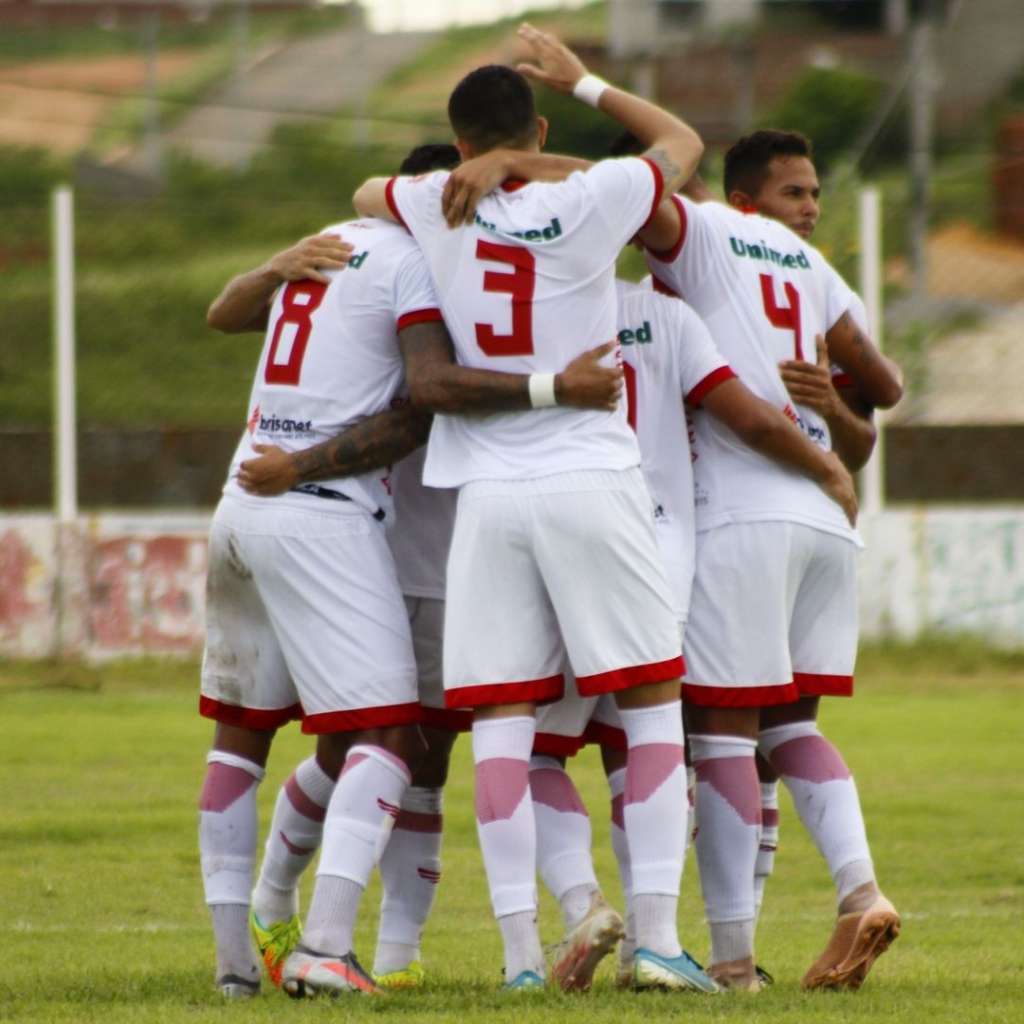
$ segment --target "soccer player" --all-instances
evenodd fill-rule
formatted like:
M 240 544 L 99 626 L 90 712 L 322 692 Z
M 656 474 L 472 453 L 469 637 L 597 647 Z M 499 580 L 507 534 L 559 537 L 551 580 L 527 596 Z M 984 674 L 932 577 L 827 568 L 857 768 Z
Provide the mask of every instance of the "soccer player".
M 337 272 L 341 251 L 318 239 L 297 247 L 318 279 L 290 280 L 267 305 L 268 293 L 303 268 L 281 271 L 286 257 L 230 282 L 207 316 L 212 326 L 267 321 L 266 332 L 249 403 L 250 414 L 211 527 L 207 599 L 207 641 L 203 659 L 200 713 L 217 722 L 200 803 L 200 848 L 206 898 L 213 916 L 220 988 L 230 997 L 255 992 L 259 980 L 249 941 L 247 916 L 256 842 L 256 793 L 276 727 L 301 716 L 304 731 L 317 736 L 318 785 L 325 796 L 328 779 L 341 775 L 324 807 L 324 846 L 302 951 L 293 955 L 283 984 L 293 995 L 322 986 L 369 991 L 375 986 L 352 954 L 352 932 L 361 894 L 397 815 L 421 746 L 415 668 L 408 619 L 384 531 L 391 508 L 385 472 L 377 470 L 305 484 L 270 500 L 248 496 L 236 479 L 238 468 L 260 442 L 301 448 L 389 407 L 403 380 L 397 333 L 439 329 L 440 312 L 420 253 L 404 233 L 385 223 L 353 222 L 330 229 L 353 240 L 345 272 Z M 419 416 L 420 439 L 427 421 Z
M 754 757 L 758 745 L 794 792 L 801 817 L 829 862 L 837 887 L 840 917 L 827 949 L 804 977 L 805 987 L 856 985 L 899 931 L 899 917 L 877 887 L 854 784 L 843 761 L 810 721 L 776 722 L 805 687 L 850 687 L 856 648 L 855 535 L 800 482 L 767 466 L 753 466 L 708 417 L 697 413 L 695 438 L 699 544 L 684 693 L 698 777 L 698 855 L 712 937 L 712 972 L 725 983 L 742 988 L 757 986 L 753 960 L 754 893 L 753 877 L 760 827 L 760 795 Z M 783 360 L 805 361 L 813 338 L 824 335 L 832 358 L 853 376 L 865 401 L 887 407 L 900 398 L 900 382 L 853 321 L 851 294 L 820 254 L 787 228 L 752 211 L 676 197 L 646 235 L 652 274 L 702 314 L 735 370 L 757 393 L 786 407 L 789 400 L 776 367 Z M 814 408 L 798 405 L 797 418 L 810 437 L 829 445 L 829 425 Z
M 404 223 L 425 253 L 461 364 L 532 374 L 531 394 L 543 413 L 533 417 L 438 417 L 431 432 L 424 480 L 430 485 L 460 487 L 456 524 L 449 561 L 444 651 L 447 706 L 472 709 L 477 823 L 495 913 L 504 939 L 506 985 L 518 989 L 543 984 L 544 966 L 536 924 L 536 836 L 528 776 L 536 704 L 560 697 L 567 654 L 582 694 L 615 693 L 629 747 L 624 817 L 632 858 L 638 938 L 636 984 L 685 988 L 694 966 L 681 952 L 675 920 L 685 838 L 685 789 L 679 692 L 681 657 L 671 598 L 657 554 L 638 450 L 623 409 L 611 414 L 552 409 L 551 373 L 586 348 L 615 336 L 614 262 L 619 251 L 663 199 L 691 175 L 703 150 L 692 130 L 664 111 L 616 88 L 590 96 L 651 146 L 644 158 L 604 162 L 559 184 L 513 182 L 481 200 L 473 223 L 448 230 L 441 206 L 447 175 L 368 181 L 356 194 L 357 209 Z M 487 66 L 468 75 L 449 97 L 449 115 L 464 159 L 502 145 L 527 152 L 540 149 L 546 130 L 524 76 L 505 68 Z M 547 37 L 526 25 L 519 31 L 543 67 L 547 64 Z M 594 81 L 577 61 L 570 86 L 587 90 Z M 410 371 L 410 386 L 415 401 L 418 378 Z

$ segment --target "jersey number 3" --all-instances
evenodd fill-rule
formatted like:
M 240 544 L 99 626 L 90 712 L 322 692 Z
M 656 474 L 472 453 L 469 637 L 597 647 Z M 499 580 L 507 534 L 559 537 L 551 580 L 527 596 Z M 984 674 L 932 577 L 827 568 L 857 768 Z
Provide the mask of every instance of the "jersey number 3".
M 761 273 L 760 280 L 764 311 L 770 323 L 777 328 L 792 330 L 794 337 L 794 359 L 803 360 L 801 336 L 801 310 L 799 293 L 794 285 L 788 282 L 783 283 L 789 306 L 777 306 L 775 295 L 775 282 L 771 275 Z
M 306 280 L 289 283 L 282 294 L 282 310 L 275 325 L 265 369 L 265 382 L 269 384 L 298 385 L 305 351 L 312 328 L 311 316 L 323 300 L 327 284 Z
M 535 281 L 535 258 L 529 250 L 519 247 L 492 243 L 481 239 L 477 241 L 476 257 L 480 260 L 507 264 L 515 268 L 509 273 L 486 270 L 483 280 L 483 291 L 505 293 L 511 296 L 511 334 L 497 334 L 492 324 L 475 323 L 476 339 L 481 351 L 493 357 L 530 355 L 534 352 L 532 330 L 532 309 Z

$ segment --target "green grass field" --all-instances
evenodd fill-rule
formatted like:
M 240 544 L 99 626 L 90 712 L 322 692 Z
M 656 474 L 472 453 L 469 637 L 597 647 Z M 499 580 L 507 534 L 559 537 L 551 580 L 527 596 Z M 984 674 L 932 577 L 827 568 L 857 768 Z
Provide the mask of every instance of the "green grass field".
M 444 879 L 423 946 L 432 978 L 426 991 L 365 1000 L 295 1004 L 275 990 L 246 1005 L 225 1005 L 212 987 L 212 944 L 199 882 L 195 809 L 211 727 L 194 713 L 196 665 L 149 661 L 95 667 L 0 662 L 0 719 L 5 727 L 0 756 L 0 902 L 7 965 L 0 980 L 0 1020 L 101 1022 L 381 1019 L 409 1021 L 627 1021 L 658 1018 L 802 1022 L 1021 1021 L 1024 1017 L 1024 786 L 1022 730 L 1024 659 L 947 645 L 936 650 L 869 650 L 861 660 L 858 699 L 827 703 L 823 726 L 844 750 L 857 776 L 881 880 L 905 917 L 903 935 L 860 993 L 803 994 L 797 980 L 828 935 L 833 901 L 826 871 L 784 798 L 781 848 L 759 935 L 759 960 L 776 975 L 777 985 L 755 999 L 632 995 L 614 990 L 607 969 L 589 997 L 570 997 L 554 992 L 519 998 L 499 994 L 499 939 L 489 911 L 472 815 L 468 742 L 459 742 L 447 797 Z M 593 817 L 598 873 L 613 901 L 619 896 L 608 839 L 606 801 L 597 761 L 587 753 L 572 766 Z M 265 825 L 277 786 L 310 745 L 294 728 L 281 734 L 260 799 Z M 684 941 L 699 959 L 708 953 L 692 855 L 687 866 L 680 917 Z M 379 891 L 375 884 L 367 895 L 357 949 L 370 960 Z M 557 910 L 545 895 L 541 915 L 545 942 L 559 938 Z

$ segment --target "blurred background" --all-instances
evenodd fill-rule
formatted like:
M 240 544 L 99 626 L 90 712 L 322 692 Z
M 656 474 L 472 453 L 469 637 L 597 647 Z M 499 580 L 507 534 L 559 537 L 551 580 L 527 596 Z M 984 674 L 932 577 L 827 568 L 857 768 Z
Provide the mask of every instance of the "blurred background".
M 723 150 L 742 133 L 762 125 L 800 130 L 812 138 L 824 189 L 822 221 L 815 241 L 857 288 L 863 244 L 858 199 L 865 185 L 878 189 L 882 213 L 879 338 L 907 373 L 907 398 L 888 416 L 863 529 L 869 544 L 862 575 L 864 626 L 871 636 L 971 631 L 1005 645 L 1024 646 L 1024 5 L 1018 0 L 382 0 L 327 4 L 285 0 L 0 0 L 0 654 L 194 652 L 201 646 L 205 527 L 240 431 L 260 337 L 218 335 L 205 327 L 205 308 L 227 280 L 304 235 L 350 215 L 353 188 L 370 174 L 391 172 L 412 144 L 449 139 L 443 106 L 451 86 L 476 65 L 519 58 L 514 29 L 523 14 L 569 41 L 595 72 L 662 102 L 695 125 L 709 144 L 704 176 L 717 186 Z M 61 183 L 72 189 L 75 365 L 72 476 L 55 485 L 55 252 L 52 190 Z M 571 101 L 542 92 L 538 104 L 553 123 L 549 149 L 600 157 L 618 132 L 605 118 Z M 623 273 L 639 277 L 643 267 L 627 256 Z

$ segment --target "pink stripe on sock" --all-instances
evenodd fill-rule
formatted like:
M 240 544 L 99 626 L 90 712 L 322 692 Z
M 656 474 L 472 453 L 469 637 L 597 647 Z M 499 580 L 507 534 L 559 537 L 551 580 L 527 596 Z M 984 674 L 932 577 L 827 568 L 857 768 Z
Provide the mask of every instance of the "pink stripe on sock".
M 629 748 L 627 755 L 627 774 L 624 794 L 625 804 L 642 803 L 655 793 L 674 772 L 683 768 L 683 748 L 681 744 L 661 743 L 652 743 Z
M 209 763 L 200 797 L 200 810 L 219 813 L 226 810 L 252 787 L 258 783 L 253 775 L 238 767 L 214 761 Z
M 301 815 L 315 822 L 320 822 L 324 821 L 327 809 L 317 804 L 303 791 L 294 774 L 287 780 L 284 787 L 285 794 L 295 810 Z
M 758 825 L 761 821 L 761 801 L 754 757 L 722 757 L 697 761 L 695 765 L 698 781 L 709 785 L 730 804 L 742 820 L 749 825 Z
M 623 794 L 618 794 L 611 799 L 611 819 L 614 825 L 623 830 L 624 830 L 624 798 Z
M 439 871 L 418 866 L 417 871 L 418 876 L 433 884 L 438 884 L 441 878 L 441 872 Z
M 809 735 L 795 738 L 779 744 L 770 754 L 771 765 L 779 774 L 815 783 L 849 779 L 851 774 L 837 749 L 821 735 Z
M 363 753 L 351 753 L 347 756 L 343 765 L 339 780 L 348 772 L 356 767 L 362 762 L 368 759 L 368 755 Z
M 395 828 L 418 833 L 438 834 L 442 832 L 443 822 L 443 815 L 439 813 L 433 813 L 419 812 L 402 809 L 396 819 Z
M 361 744 L 359 746 L 363 750 L 372 751 L 372 756 L 387 762 L 397 768 L 407 781 L 411 781 L 411 774 L 408 767 L 402 759 L 384 748 L 375 745 Z M 368 758 L 371 754 L 362 752 L 354 747 L 347 757 L 341 775 Z
M 482 824 L 510 819 L 526 795 L 528 787 L 528 762 L 524 760 L 498 757 L 480 761 L 475 768 L 475 808 L 477 820 Z
M 587 816 L 587 811 L 570 777 L 564 772 L 557 769 L 546 768 L 529 771 L 529 781 L 532 798 L 536 801 L 562 813 L 574 813 Z
M 279 831 L 279 837 L 291 854 L 298 856 L 303 856 L 315 853 L 316 847 L 304 848 L 292 843 L 287 837 L 283 831 Z

